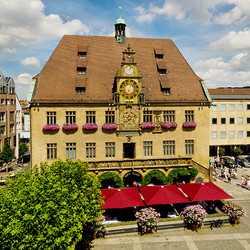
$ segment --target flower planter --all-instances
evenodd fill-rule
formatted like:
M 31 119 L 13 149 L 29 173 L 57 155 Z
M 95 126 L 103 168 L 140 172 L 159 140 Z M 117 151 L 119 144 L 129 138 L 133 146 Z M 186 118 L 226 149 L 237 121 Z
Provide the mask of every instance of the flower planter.
M 60 128 L 61 127 L 57 124 L 53 124 L 51 125 L 47 125 L 43 126 L 43 131 L 58 131 Z
M 141 124 L 141 128 L 144 129 L 150 129 L 155 128 L 156 124 L 153 122 L 154 123 L 150 122 L 144 122 Z
M 78 129 L 78 125 L 76 124 L 63 124 L 62 129 L 66 131 L 74 130 Z
M 185 128 L 195 128 L 197 125 L 197 123 L 193 121 L 191 122 L 185 122 L 181 125 Z
M 177 127 L 177 123 L 175 122 L 162 122 L 161 125 L 161 127 L 165 129 L 176 128 Z
M 114 130 L 118 128 L 118 125 L 115 123 L 105 123 L 102 127 L 102 129 L 107 130 Z
M 98 125 L 93 123 L 87 123 L 83 125 L 82 129 L 85 130 L 94 130 L 98 129 Z

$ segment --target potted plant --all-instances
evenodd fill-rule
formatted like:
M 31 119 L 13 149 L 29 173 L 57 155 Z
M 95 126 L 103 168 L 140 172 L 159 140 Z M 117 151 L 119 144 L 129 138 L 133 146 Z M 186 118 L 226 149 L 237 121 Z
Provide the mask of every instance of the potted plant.
M 238 203 L 236 202 L 227 202 L 227 203 L 223 205 L 222 210 L 226 212 L 229 217 L 230 223 L 233 225 L 239 223 L 240 218 L 242 217 L 246 217 L 247 215 L 247 213 L 244 207 Z
M 135 217 L 137 218 L 138 231 L 141 235 L 144 234 L 152 233 L 154 230 L 156 233 L 157 229 L 157 226 L 158 220 L 160 216 L 160 213 L 157 213 L 154 208 L 148 207 L 150 208 L 144 208 L 140 210 L 141 211 L 135 213 Z
M 107 130 L 114 130 L 118 128 L 118 125 L 115 123 L 105 123 L 104 125 L 103 123 L 102 129 Z
M 50 124 L 52 125 L 47 125 L 43 126 L 43 130 L 46 131 L 56 131 L 60 129 L 60 126 L 57 124 Z
M 193 121 L 188 121 L 190 122 L 185 122 L 181 125 L 185 128 L 195 128 L 197 125 L 197 123 Z
M 156 125 L 155 122 L 145 122 L 141 123 L 141 128 L 145 129 L 148 128 L 155 128 Z
M 84 130 L 94 130 L 98 128 L 98 125 L 94 123 L 87 123 L 83 125 L 82 128 Z
M 66 123 L 67 124 L 63 124 L 62 129 L 67 131 L 71 130 L 75 130 L 78 129 L 78 126 L 75 122 L 74 124 Z
M 197 230 L 199 226 L 200 228 L 207 214 L 205 209 L 200 205 L 190 205 L 192 206 L 185 207 L 183 211 L 180 214 L 180 215 L 184 221 L 184 222 L 189 229 L 196 230 Z
M 175 122 L 161 122 L 161 127 L 167 129 L 172 128 L 176 128 L 178 124 Z

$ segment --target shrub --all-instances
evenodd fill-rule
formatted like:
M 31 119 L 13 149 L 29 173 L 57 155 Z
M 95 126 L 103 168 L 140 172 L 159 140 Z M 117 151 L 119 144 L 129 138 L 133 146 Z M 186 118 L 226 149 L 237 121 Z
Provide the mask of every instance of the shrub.
M 223 148 L 219 148 L 219 155 L 225 155 L 225 149 Z
M 234 202 L 227 202 L 227 203 L 223 205 L 222 210 L 228 215 L 230 219 L 240 219 L 242 217 L 246 217 L 247 215 L 247 213 L 244 207 L 239 204 L 240 203 Z
M 1 160 L 2 160 L 6 163 L 11 161 L 13 158 L 13 152 L 8 142 L 5 142 L 5 144 L 2 151 L 0 155 Z
M 233 154 L 234 156 L 238 156 L 242 154 L 242 150 L 238 147 L 235 147 L 233 150 Z
M 19 147 L 19 156 L 23 155 L 24 153 L 28 151 L 29 148 L 28 147 L 26 143 L 21 143 Z
M 124 184 L 121 178 L 122 177 L 120 177 L 116 174 L 112 172 L 107 172 L 99 176 L 99 181 L 101 184 L 103 188 L 103 186 L 104 182 L 111 184 L 109 183 L 113 183 L 115 188 L 116 186 L 117 188 L 125 186 L 124 185 Z
M 168 176 L 166 178 L 166 184 L 169 185 L 173 184 L 176 179 L 177 181 L 180 176 L 183 176 L 181 177 L 186 176 L 190 176 L 190 171 L 188 169 L 182 168 L 178 168 L 173 170 L 168 174 Z
M 163 183 L 160 184 L 166 184 L 166 175 L 162 172 L 158 170 L 153 170 L 151 171 L 147 174 L 145 176 L 143 179 L 143 180 L 141 184 L 142 186 L 146 186 L 150 183 L 152 179 L 156 179 L 158 181 Z

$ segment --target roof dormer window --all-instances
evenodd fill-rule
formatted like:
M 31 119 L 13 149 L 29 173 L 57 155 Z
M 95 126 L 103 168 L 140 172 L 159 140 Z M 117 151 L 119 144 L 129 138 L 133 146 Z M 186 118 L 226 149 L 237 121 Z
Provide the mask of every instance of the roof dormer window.
M 163 49 L 155 49 L 154 48 L 155 56 L 156 59 L 161 61 L 162 59 L 163 61 L 164 53 Z
M 162 54 L 155 54 L 155 58 L 158 60 L 163 60 L 163 56 L 165 55 Z
M 160 76 L 165 76 L 166 74 L 166 69 L 162 69 L 158 68 L 158 72 Z
M 75 89 L 77 94 L 79 94 L 84 95 L 86 91 L 86 87 L 76 87 Z
M 85 59 L 87 56 L 87 52 L 78 52 L 78 57 L 81 59 Z
M 80 75 L 85 75 L 86 73 L 86 67 L 77 67 L 77 73 Z

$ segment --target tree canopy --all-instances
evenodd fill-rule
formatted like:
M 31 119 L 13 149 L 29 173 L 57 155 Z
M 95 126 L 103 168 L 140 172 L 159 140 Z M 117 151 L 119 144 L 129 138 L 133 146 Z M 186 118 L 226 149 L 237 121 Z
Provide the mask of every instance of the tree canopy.
M 42 162 L 40 168 L 36 167 L 29 171 L 20 174 L 15 178 L 8 181 L 5 187 L 0 187 L 0 249 L 74 249 L 76 245 L 83 237 L 84 226 L 97 220 L 101 213 L 101 207 L 103 203 L 99 187 L 99 183 L 96 177 L 88 172 L 88 168 L 87 164 L 80 161 L 73 161 L 69 159 L 65 161 L 60 160 L 55 162 L 50 165 Z

